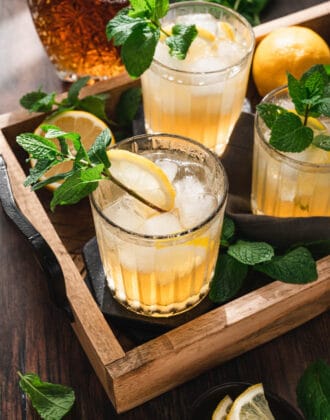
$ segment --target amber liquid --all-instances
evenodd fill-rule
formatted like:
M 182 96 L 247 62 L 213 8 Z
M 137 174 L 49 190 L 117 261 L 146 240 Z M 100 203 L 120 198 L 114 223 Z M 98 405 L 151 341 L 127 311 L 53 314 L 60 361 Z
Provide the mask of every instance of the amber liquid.
M 123 65 L 120 59 L 120 52 L 106 37 L 106 26 L 109 20 L 114 17 L 119 10 L 129 5 L 125 0 L 28 0 L 36 29 L 50 59 L 55 66 L 59 76 L 62 80 L 73 81 L 80 77 L 88 75 L 97 80 L 104 79 L 121 73 L 124 69 Z

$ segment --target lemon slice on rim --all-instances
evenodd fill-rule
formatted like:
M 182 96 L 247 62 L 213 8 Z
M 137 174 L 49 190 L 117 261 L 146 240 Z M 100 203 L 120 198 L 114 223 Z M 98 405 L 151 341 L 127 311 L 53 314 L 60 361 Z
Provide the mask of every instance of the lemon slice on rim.
M 174 206 L 176 192 L 164 171 L 152 161 L 145 157 L 126 150 L 116 149 L 111 149 L 106 152 L 111 163 L 109 170 L 112 176 L 124 186 L 135 193 L 154 206 L 164 211 L 170 211 Z
M 80 134 L 82 143 L 87 151 L 95 140 L 98 135 L 104 130 L 109 128 L 105 123 L 94 115 L 88 112 L 75 110 L 71 110 L 69 111 L 65 111 L 50 118 L 43 121 L 41 125 L 38 126 L 34 132 L 36 134 L 42 136 L 45 134 L 41 128 L 42 124 L 48 124 L 57 126 L 62 130 L 66 132 L 75 132 Z M 45 173 L 40 179 L 41 181 L 52 176 L 69 171 L 72 167 L 72 162 L 67 161 L 57 165 Z M 54 190 L 60 186 L 62 182 L 55 182 L 46 186 L 49 189 Z M 32 159 L 30 163 L 33 168 L 36 164 L 36 160 Z M 114 142 L 113 135 L 112 137 L 112 142 Z M 57 142 L 56 138 L 54 141 Z
M 260 383 L 249 387 L 235 399 L 231 408 L 227 416 L 227 420 L 275 420 L 270 410 L 268 403 L 264 394 L 264 390 L 263 385 Z
M 228 414 L 233 403 L 233 401 L 228 394 L 218 403 L 212 415 L 212 420 L 226 420 Z
M 326 130 L 327 129 L 325 125 L 318 119 L 314 117 L 308 117 L 307 124 L 307 126 L 315 130 L 322 131 Z M 288 111 L 295 114 L 296 115 L 302 120 L 302 122 L 304 121 L 304 117 L 298 114 L 296 110 L 294 109 L 289 109 Z

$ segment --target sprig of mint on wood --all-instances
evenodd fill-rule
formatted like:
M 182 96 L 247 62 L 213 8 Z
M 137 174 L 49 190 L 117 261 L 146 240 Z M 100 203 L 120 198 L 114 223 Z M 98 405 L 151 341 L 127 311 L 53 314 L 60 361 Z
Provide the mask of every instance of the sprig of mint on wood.
M 302 75 L 298 81 L 292 74 L 288 73 L 288 90 L 296 111 L 298 115 L 280 106 L 269 103 L 262 103 L 257 106 L 257 110 L 260 116 L 271 131 L 269 142 L 275 149 L 284 152 L 301 152 L 311 145 L 313 145 L 326 151 L 330 151 L 330 135 L 323 133 L 315 135 L 313 131 L 308 125 L 308 121 L 309 117 L 317 118 L 323 116 L 330 117 L 330 77 L 327 73 L 324 65 L 315 65 Z
M 187 25 L 177 24 L 172 27 L 172 34 L 167 33 L 161 25 L 160 19 L 166 15 L 169 9 L 169 0 L 130 0 L 130 7 L 122 9 L 114 18 L 109 21 L 106 27 L 106 32 L 108 40 L 113 40 L 114 46 L 121 46 L 121 58 L 129 75 L 133 78 L 139 77 L 143 72 L 149 68 L 153 59 L 156 47 L 162 33 L 165 37 L 166 44 L 169 48 L 169 54 L 181 60 L 185 58 L 191 44 L 197 35 L 197 30 L 195 25 Z
M 91 77 L 87 76 L 77 80 L 71 85 L 65 98 L 60 101 L 56 100 L 56 92 L 45 92 L 40 87 L 38 91 L 29 92 L 20 98 L 20 105 L 31 112 L 44 112 L 49 114 L 49 116 L 53 116 L 62 112 L 72 110 L 80 110 L 88 112 L 94 115 L 108 124 L 114 133 L 117 141 L 132 135 L 131 130 L 131 123 L 135 116 L 140 105 L 142 96 L 140 87 L 133 87 L 124 91 L 120 97 L 116 107 L 114 119 L 110 119 L 106 112 L 106 102 L 111 99 L 108 94 L 91 95 L 80 98 L 81 89 L 87 85 Z
M 250 241 L 240 237 L 233 220 L 225 215 L 222 233 L 220 250 L 213 277 L 209 294 L 209 298 L 216 303 L 221 304 L 235 297 L 246 284 L 247 286 L 248 274 L 252 271 L 256 271 L 264 274 L 271 279 L 294 284 L 305 284 L 316 280 L 318 276 L 316 268 L 315 257 L 317 259 L 330 254 L 330 240 L 324 240 L 303 244 L 299 244 L 281 252 L 277 250 L 270 244 L 266 242 L 254 241 Z
M 20 377 L 19 386 L 28 396 L 33 406 L 43 420 L 60 420 L 70 411 L 75 401 L 75 395 L 73 389 L 64 385 L 47 382 L 42 381 L 39 376 L 33 373 L 22 374 L 21 372 L 18 372 L 18 376 Z

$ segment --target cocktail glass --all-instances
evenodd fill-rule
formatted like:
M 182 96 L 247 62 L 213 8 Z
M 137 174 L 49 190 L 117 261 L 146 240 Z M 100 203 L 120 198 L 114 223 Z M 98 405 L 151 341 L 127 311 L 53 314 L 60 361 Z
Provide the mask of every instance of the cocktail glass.
M 301 153 L 284 153 L 277 150 L 269 144 L 270 132 L 257 111 L 255 121 L 253 165 L 251 202 L 252 210 L 254 214 L 284 217 L 330 216 L 330 153 L 312 145 Z M 293 110 L 294 106 L 289 98 L 287 87 L 281 87 L 272 91 L 263 99 L 262 103 L 272 103 Z M 330 132 L 330 118 L 325 117 L 312 120 L 311 128 L 317 133 Z
M 227 178 L 219 159 L 210 151 L 202 145 L 189 139 L 174 135 L 161 134 L 136 136 L 119 143 L 113 147 L 128 150 L 145 156 L 152 160 L 164 170 L 176 189 L 175 209 L 166 213 L 158 213 L 140 202 L 109 181 L 101 181 L 98 188 L 91 196 L 91 203 L 98 245 L 108 285 L 115 299 L 130 310 L 150 316 L 166 317 L 180 313 L 196 305 L 208 292 L 218 254 L 220 236 L 227 194 Z
M 254 33 L 249 23 L 241 16 L 230 9 L 210 2 L 189 1 L 172 4 L 168 13 L 162 20 L 162 25 L 169 33 L 173 23 L 196 24 L 200 34 L 193 42 L 185 60 L 179 60 L 170 56 L 167 47 L 162 39 L 158 43 L 153 61 L 150 67 L 141 77 L 146 130 L 148 133 L 165 132 L 184 135 L 199 141 L 219 155 L 223 153 L 233 128 L 241 112 L 246 91 L 254 43 Z

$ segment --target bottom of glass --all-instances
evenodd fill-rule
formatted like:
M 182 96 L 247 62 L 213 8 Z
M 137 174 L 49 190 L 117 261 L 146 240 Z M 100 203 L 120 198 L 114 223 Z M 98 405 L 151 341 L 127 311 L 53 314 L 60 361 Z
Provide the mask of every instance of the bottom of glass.
M 119 298 L 114 291 L 109 288 L 112 295 L 115 300 L 128 310 L 137 314 L 146 316 L 151 317 L 161 317 L 165 318 L 174 316 L 179 315 L 191 309 L 197 305 L 207 296 L 209 289 L 209 285 L 204 285 L 199 294 L 190 297 L 186 300 L 182 302 L 178 302 L 168 305 L 164 306 L 160 305 L 146 305 L 140 302 L 136 301 L 132 302 L 128 300 L 124 300 Z

